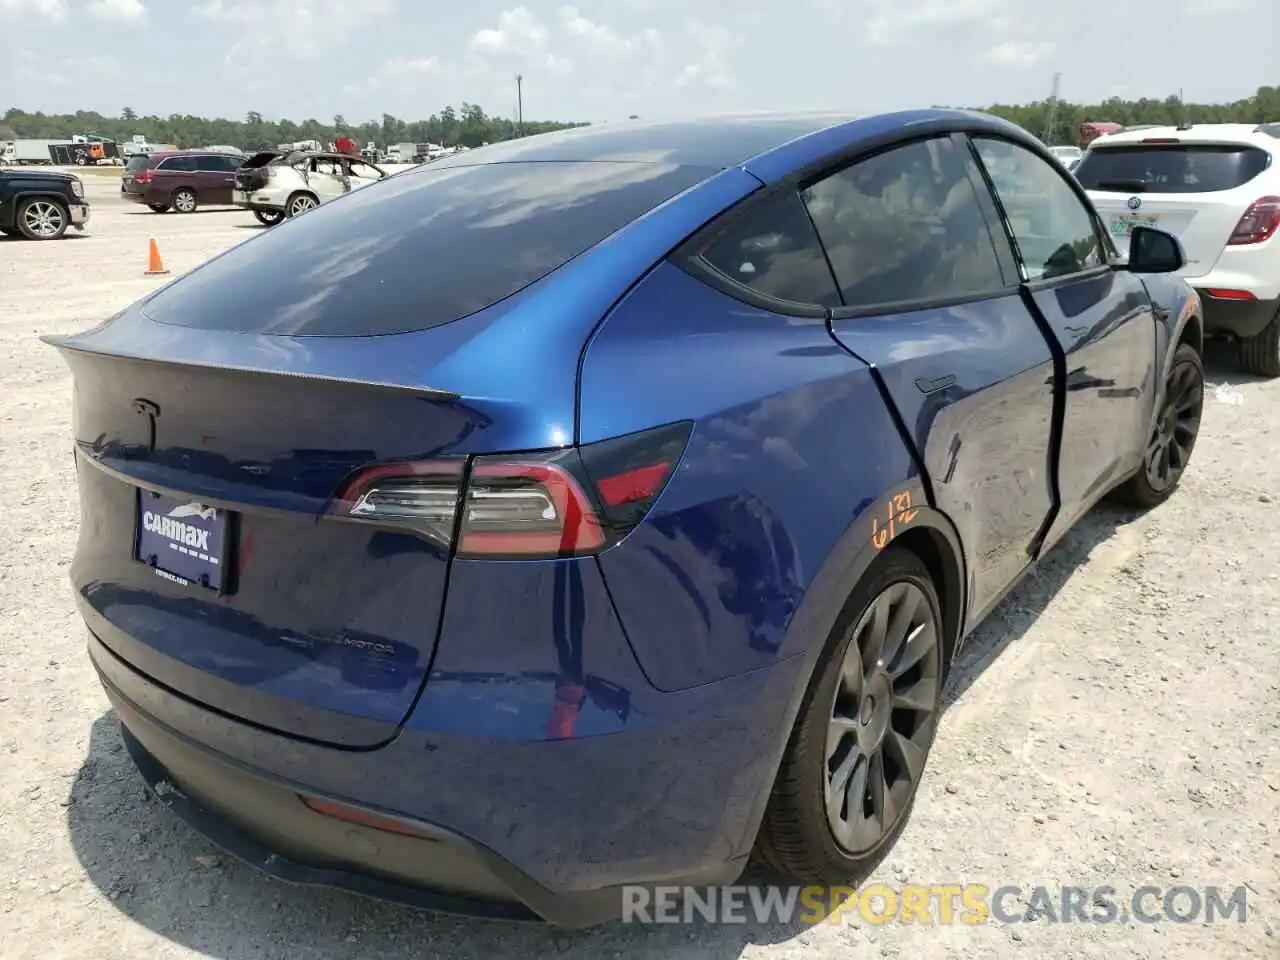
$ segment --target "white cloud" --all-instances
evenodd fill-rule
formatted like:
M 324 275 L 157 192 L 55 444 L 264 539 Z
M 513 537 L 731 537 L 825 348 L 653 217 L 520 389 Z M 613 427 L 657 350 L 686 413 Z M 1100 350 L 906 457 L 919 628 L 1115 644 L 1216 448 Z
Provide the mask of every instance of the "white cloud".
M 1009 40 L 995 45 L 980 55 L 979 60 L 992 65 L 1011 68 L 1027 68 L 1042 62 L 1052 55 L 1056 48 L 1054 43 L 1046 41 L 1031 41 Z
M 552 75 L 563 75 L 573 72 L 573 61 L 550 50 L 549 30 L 527 7 L 520 6 L 501 13 L 496 27 L 482 29 L 473 34 L 468 45 L 469 51 L 482 62 L 496 67 L 505 66 L 509 72 L 516 70 L 545 71 Z
M 194 17 L 236 29 L 240 36 L 229 49 L 225 60 L 236 69 L 271 70 L 280 60 L 308 61 L 317 60 L 348 42 L 353 34 L 378 22 L 394 9 L 393 0 L 208 0 L 191 11 Z
M 60 23 L 67 19 L 67 0 L 0 0 L 0 19 L 21 19 L 29 17 L 49 22 Z
M 46 53 L 38 53 L 32 49 L 15 49 L 7 59 L 12 75 L 19 80 L 30 79 L 50 88 L 84 87 L 89 84 L 106 82 L 119 83 L 128 75 L 118 62 L 108 57 L 64 55 L 51 57 Z
M 685 65 L 678 75 L 676 86 L 687 89 L 695 89 L 719 93 L 726 91 L 736 86 L 736 81 L 729 63 L 731 52 L 741 43 L 741 38 L 721 26 L 695 21 L 689 23 L 688 32 L 695 46 L 701 50 L 698 57 Z
M 391 88 L 396 88 L 400 93 L 410 92 L 425 78 L 437 76 L 441 71 L 441 65 L 437 56 L 412 58 L 394 57 L 386 61 L 377 72 L 363 81 L 344 86 L 343 92 L 350 95 L 367 95 Z
M 1208 16 L 1224 14 L 1235 14 L 1250 10 L 1255 6 L 1255 0 L 1183 0 L 1183 12 L 1192 16 Z
M 96 19 L 105 21 L 131 24 L 143 22 L 147 17 L 147 9 L 140 0 L 90 0 L 85 9 L 87 14 Z
M 657 30 L 650 28 L 645 29 L 634 35 L 624 36 L 608 26 L 591 20 L 582 15 L 576 7 L 566 6 L 556 11 L 561 29 L 571 40 L 580 43 L 589 55 L 603 57 L 629 57 L 648 54 L 657 51 L 661 45 L 661 37 Z

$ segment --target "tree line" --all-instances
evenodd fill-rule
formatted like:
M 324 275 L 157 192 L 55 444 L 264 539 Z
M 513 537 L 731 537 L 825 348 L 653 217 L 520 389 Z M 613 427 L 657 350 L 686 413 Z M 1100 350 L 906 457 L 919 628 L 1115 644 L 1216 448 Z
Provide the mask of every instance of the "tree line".
M 408 120 L 384 113 L 380 121 L 350 123 L 340 114 L 327 123 L 312 118 L 300 122 L 268 119 L 252 110 L 241 120 L 196 117 L 191 115 L 141 116 L 127 106 L 116 118 L 89 111 L 57 115 L 10 108 L 0 121 L 0 140 L 23 138 L 57 139 L 79 134 L 96 135 L 123 142 L 138 134 L 155 143 L 173 144 L 181 148 L 228 144 L 249 151 L 274 148 L 277 144 L 311 139 L 328 142 L 345 133 L 361 145 L 372 140 L 383 146 L 398 142 L 426 142 L 473 147 L 517 137 L 583 125 L 570 122 L 526 121 L 521 125 L 507 118 L 487 115 L 479 105 L 464 102 L 459 108 L 448 106 L 424 120 Z M 1280 122 L 1280 87 L 1261 87 L 1253 96 L 1229 103 L 1213 104 L 1184 103 L 1180 98 L 1126 100 L 1115 98 L 1092 104 L 1044 101 L 1018 105 L 996 104 L 981 109 L 1005 118 L 1052 143 L 1075 143 L 1079 124 L 1089 121 L 1109 121 L 1126 125 L 1228 122 Z

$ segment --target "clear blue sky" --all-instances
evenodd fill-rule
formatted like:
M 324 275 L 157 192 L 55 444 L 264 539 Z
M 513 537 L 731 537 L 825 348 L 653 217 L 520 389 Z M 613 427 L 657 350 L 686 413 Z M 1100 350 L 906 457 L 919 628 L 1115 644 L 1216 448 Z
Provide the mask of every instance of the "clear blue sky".
M 1049 93 L 1053 72 L 1063 72 L 1062 96 L 1073 101 L 1168 96 L 1181 88 L 1189 101 L 1235 100 L 1280 80 L 1280 0 L 1110 0 L 1095 4 L 1038 0 L 580 0 L 573 6 L 549 2 L 402 0 L 0 0 L 0 112 L 10 106 L 52 113 L 88 109 L 116 115 L 126 104 L 140 113 L 241 117 L 251 109 L 269 118 L 374 120 L 386 112 L 412 120 L 467 99 L 493 114 L 511 116 L 515 109 L 515 73 L 523 73 L 527 118 L 591 121 L 760 109 L 838 108 L 864 112 L 932 104 L 969 105 L 1042 99 Z

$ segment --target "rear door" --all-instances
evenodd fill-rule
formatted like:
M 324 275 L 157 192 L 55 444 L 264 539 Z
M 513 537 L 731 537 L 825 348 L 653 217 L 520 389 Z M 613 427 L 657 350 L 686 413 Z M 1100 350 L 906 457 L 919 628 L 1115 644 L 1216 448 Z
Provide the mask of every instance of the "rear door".
M 1150 422 L 1156 382 L 1156 321 L 1146 289 L 1136 275 L 1113 269 L 1093 212 L 1060 166 L 1013 142 L 976 136 L 972 142 L 1000 205 L 1003 225 L 1015 248 L 1026 293 L 1050 328 L 1065 358 L 1066 383 L 1058 474 L 1061 510 L 1045 542 L 1050 545 L 1107 490 L 1138 465 Z
M 1050 344 L 1022 300 L 1014 260 L 1002 240 L 990 195 L 977 189 L 978 173 L 963 141 L 945 135 L 900 146 L 859 161 L 808 186 L 803 195 L 836 276 L 844 306 L 836 310 L 831 328 L 838 341 L 875 368 L 899 413 L 932 482 L 937 506 L 952 518 L 965 545 L 970 577 L 970 617 L 982 617 L 1030 562 L 1034 545 L 1054 506 L 1050 450 L 1054 410 L 1054 367 Z
M 1239 219 L 1260 194 L 1249 184 L 1267 168 L 1271 159 L 1266 151 L 1248 144 L 1181 142 L 1172 138 L 1159 138 L 1135 144 L 1094 147 L 1074 172 L 1078 180 L 1084 186 L 1113 238 L 1124 249 L 1134 225 L 1154 226 L 1179 236 L 1188 260 L 1181 274 L 1189 279 L 1206 275 L 1215 267 Z
M 231 156 L 209 154 L 196 157 L 200 196 L 203 203 L 209 204 L 230 205 L 233 201 L 236 164 Z

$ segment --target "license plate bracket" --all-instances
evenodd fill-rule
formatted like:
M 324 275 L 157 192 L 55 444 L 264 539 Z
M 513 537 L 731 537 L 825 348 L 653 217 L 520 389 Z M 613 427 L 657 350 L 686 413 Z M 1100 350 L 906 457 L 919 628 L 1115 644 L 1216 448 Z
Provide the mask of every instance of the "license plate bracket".
M 135 559 L 148 565 L 159 576 L 176 584 L 197 586 L 218 594 L 224 593 L 228 582 L 227 569 L 233 513 L 184 498 L 177 498 L 139 489 L 137 495 Z

